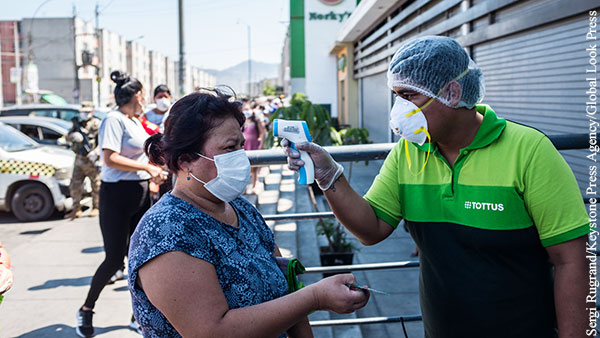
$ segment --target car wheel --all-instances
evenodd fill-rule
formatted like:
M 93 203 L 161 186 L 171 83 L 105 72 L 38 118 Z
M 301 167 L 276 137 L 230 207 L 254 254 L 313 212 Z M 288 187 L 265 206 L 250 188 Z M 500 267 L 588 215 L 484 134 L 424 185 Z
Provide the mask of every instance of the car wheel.
M 42 185 L 33 183 L 29 183 L 18 188 L 12 197 L 11 206 L 11 210 L 18 219 L 22 221 L 38 221 L 47 219 L 54 212 L 54 205 L 52 196 L 46 187 Z

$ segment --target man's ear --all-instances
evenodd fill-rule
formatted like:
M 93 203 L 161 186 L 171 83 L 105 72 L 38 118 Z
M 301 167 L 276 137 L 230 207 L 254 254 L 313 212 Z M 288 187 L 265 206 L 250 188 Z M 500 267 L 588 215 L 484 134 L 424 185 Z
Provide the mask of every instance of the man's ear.
M 445 90 L 447 94 L 443 96 L 447 98 L 447 99 L 452 107 L 456 107 L 460 102 L 462 97 L 462 89 L 460 85 L 457 81 L 451 81 L 447 86 Z

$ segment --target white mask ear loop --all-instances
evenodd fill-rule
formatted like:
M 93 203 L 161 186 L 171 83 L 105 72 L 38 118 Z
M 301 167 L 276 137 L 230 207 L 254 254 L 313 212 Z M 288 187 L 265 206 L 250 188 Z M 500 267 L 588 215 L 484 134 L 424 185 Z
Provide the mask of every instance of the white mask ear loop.
M 201 183 L 205 185 L 207 184 L 207 183 L 199 179 L 189 171 L 188 173 L 188 177 L 186 178 L 189 182 L 190 178 L 190 175 L 196 180 Z
M 188 175 L 186 179 L 189 181 L 191 179 L 190 176 L 192 177 L 199 182 L 205 185 L 207 184 L 207 183 L 199 179 L 194 175 L 190 172 L 192 171 L 188 169 Z M 214 159 L 212 159 L 203 155 L 199 153 L 194 153 L 197 155 L 203 158 L 214 162 Z

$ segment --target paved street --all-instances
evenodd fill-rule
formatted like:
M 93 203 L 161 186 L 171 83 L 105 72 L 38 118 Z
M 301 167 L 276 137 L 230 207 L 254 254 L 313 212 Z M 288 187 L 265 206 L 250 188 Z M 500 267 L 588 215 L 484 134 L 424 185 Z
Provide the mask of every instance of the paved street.
M 104 257 L 101 236 L 98 224 L 98 218 L 83 218 L 72 221 L 63 220 L 57 217 L 49 221 L 33 223 L 18 223 L 11 214 L 0 213 L 0 237 L 11 255 L 15 276 L 14 287 L 7 293 L 3 302 L 0 306 L 0 337 L 75 337 L 75 313 L 84 301 L 93 273 Z M 94 319 L 97 335 L 103 337 L 141 337 L 127 328 L 132 313 L 126 281 L 122 280 L 105 288 L 96 306 Z

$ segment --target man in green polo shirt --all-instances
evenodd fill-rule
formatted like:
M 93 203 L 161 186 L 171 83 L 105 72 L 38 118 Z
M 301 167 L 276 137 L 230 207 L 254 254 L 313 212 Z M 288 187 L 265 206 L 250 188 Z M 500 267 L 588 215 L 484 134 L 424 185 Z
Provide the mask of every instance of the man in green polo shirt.
M 390 127 L 403 137 L 391 152 L 364 198 L 353 191 L 343 174 L 343 168 L 321 147 L 313 143 L 297 144 L 298 149 L 307 151 L 313 159 L 316 179 L 338 220 L 365 245 L 372 245 L 387 238 L 403 218 L 420 251 L 420 299 L 426 338 L 479 338 L 584 337 L 587 325 L 585 300 L 588 274 L 585 252 L 589 221 L 576 181 L 569 167 L 545 135 L 533 129 L 499 118 L 490 106 L 479 104 L 484 96 L 482 73 L 456 41 L 446 37 L 422 37 L 404 44 L 395 54 L 388 68 L 388 86 L 397 94 L 390 118 Z M 287 148 L 288 166 L 295 171 L 303 164 L 297 151 Z

